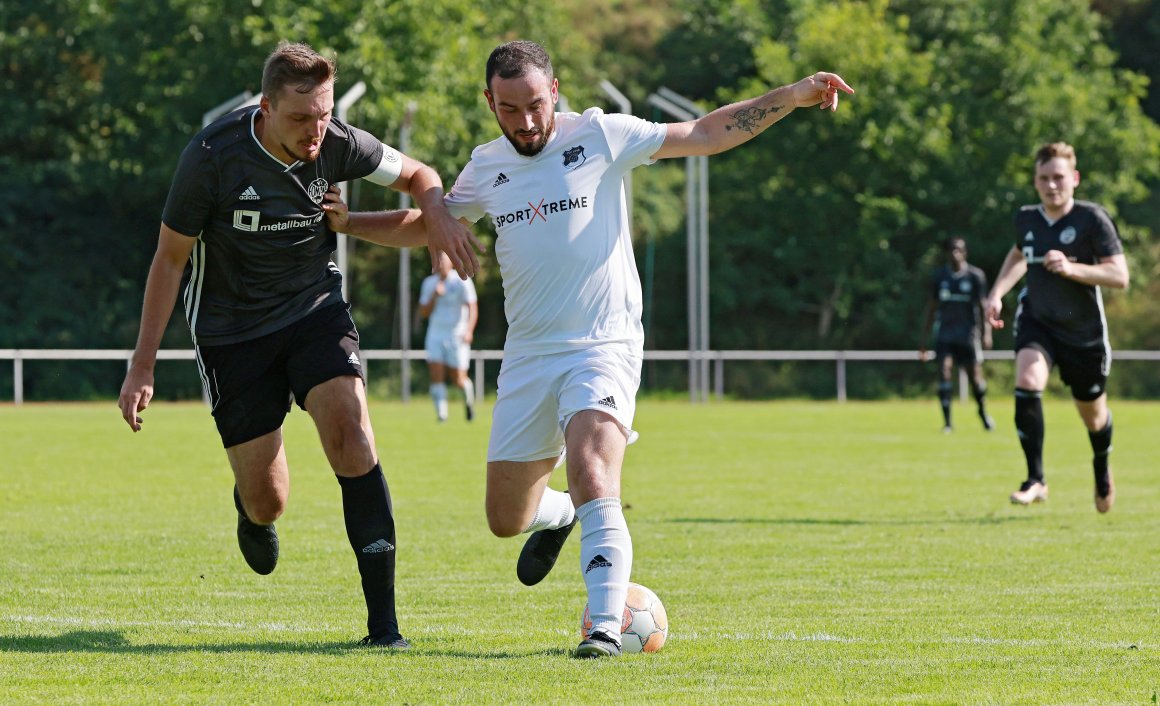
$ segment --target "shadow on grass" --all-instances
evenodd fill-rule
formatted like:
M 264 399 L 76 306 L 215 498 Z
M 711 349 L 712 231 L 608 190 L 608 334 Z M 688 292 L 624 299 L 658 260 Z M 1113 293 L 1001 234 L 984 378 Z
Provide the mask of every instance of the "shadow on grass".
M 281 653 L 335 655 L 347 653 L 374 654 L 395 657 L 440 657 L 507 660 L 543 656 L 567 656 L 570 651 L 558 648 L 521 652 L 497 651 L 430 650 L 417 646 L 406 652 L 398 652 L 387 649 L 361 646 L 356 643 L 336 642 L 237 642 L 226 644 L 191 644 L 185 645 L 129 642 L 121 631 L 82 631 L 69 631 L 60 635 L 0 636 L 0 652 L 53 653 L 91 652 L 117 654 L 168 654 L 194 652 L 223 653 Z
M 953 525 L 999 525 L 1015 522 L 1038 521 L 1043 517 L 1030 515 L 1024 516 L 988 516 L 969 518 L 892 519 L 801 518 L 674 518 L 666 521 L 671 523 L 700 524 L 755 524 L 780 525 L 864 526 Z

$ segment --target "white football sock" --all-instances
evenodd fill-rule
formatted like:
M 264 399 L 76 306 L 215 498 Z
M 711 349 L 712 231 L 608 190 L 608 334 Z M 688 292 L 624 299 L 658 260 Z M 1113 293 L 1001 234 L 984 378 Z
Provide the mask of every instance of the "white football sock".
M 438 419 L 442 420 L 446 420 L 448 415 L 447 388 L 446 383 L 434 383 L 430 385 L 430 391 L 436 410 Z
M 576 509 L 581 527 L 580 568 L 587 588 L 589 611 L 593 630 L 601 630 L 619 640 L 633 556 L 631 540 L 619 497 L 597 498 Z
M 525 529 L 524 533 L 532 532 L 544 529 L 557 529 L 571 523 L 576 513 L 568 493 L 545 488 L 536 512 L 529 526 Z
M 473 383 L 470 378 L 465 378 L 464 383 L 463 390 L 466 406 L 470 408 L 474 406 L 475 398 L 475 392 Z

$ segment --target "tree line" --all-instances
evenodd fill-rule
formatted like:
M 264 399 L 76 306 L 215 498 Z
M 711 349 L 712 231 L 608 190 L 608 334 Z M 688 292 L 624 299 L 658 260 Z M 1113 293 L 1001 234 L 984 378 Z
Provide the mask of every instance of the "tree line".
M 0 6 L 0 81 L 8 109 L 0 155 L 0 348 L 131 348 L 135 340 L 143 288 L 173 167 L 207 110 L 244 90 L 258 93 L 262 61 L 280 38 L 304 41 L 339 58 L 339 95 L 360 80 L 369 90 L 352 110 L 350 121 L 397 145 L 407 106 L 414 103 L 409 153 L 439 169 L 448 188 L 476 145 L 500 134 L 482 96 L 484 61 L 496 43 L 519 37 L 537 40 L 548 47 L 570 106 L 609 105 L 598 84 L 607 77 L 634 102 L 638 116 L 668 120 L 646 106 L 645 96 L 664 85 L 710 109 L 824 69 L 840 72 L 859 92 L 833 117 L 798 111 L 745 147 L 710 159 L 710 263 L 713 349 L 917 348 L 929 274 L 942 258 L 941 244 L 949 235 L 967 238 L 972 260 L 992 277 L 1013 241 L 1012 215 L 1020 204 L 1033 202 L 1031 154 L 1043 141 L 1066 140 L 1077 146 L 1082 181 L 1078 195 L 1107 205 L 1120 227 L 1134 281 L 1129 292 L 1107 297 L 1113 346 L 1160 349 L 1159 244 L 1153 234 L 1160 206 L 1152 188 L 1160 176 L 1160 104 L 1149 80 L 1158 75 L 1160 25 L 1155 2 L 1059 0 L 597 0 L 529 6 L 509 0 L 335 0 L 313 8 L 285 0 L 232 3 L 221 0 L 13 0 Z M 634 236 L 645 292 L 648 348 L 686 348 L 684 165 L 662 163 L 635 171 Z M 398 251 L 353 244 L 347 278 L 365 348 L 398 347 Z M 26 393 L 31 399 L 114 397 L 123 368 L 115 364 L 40 363 L 26 371 Z M 832 371 L 787 364 L 736 367 L 728 387 L 741 396 L 832 394 Z M 481 312 L 476 347 L 500 348 L 505 331 L 500 282 L 493 262 L 477 278 Z M 894 366 L 869 375 L 862 386 L 868 396 L 905 393 L 928 385 L 918 366 Z M 159 397 L 195 397 L 197 380 L 187 365 L 167 380 L 159 369 Z M 397 194 L 365 184 L 351 194 L 358 209 L 394 208 Z M 1113 394 L 1160 395 L 1160 376 L 1153 374 L 1112 381 L 1129 387 Z M 646 369 L 649 388 L 681 388 L 684 370 Z M 175 315 L 162 347 L 189 347 L 184 321 Z M 413 273 L 429 268 L 424 253 L 414 253 Z M 0 394 L 11 395 L 11 381 L 0 374 Z M 1001 332 L 995 345 L 1010 346 L 1009 333 Z

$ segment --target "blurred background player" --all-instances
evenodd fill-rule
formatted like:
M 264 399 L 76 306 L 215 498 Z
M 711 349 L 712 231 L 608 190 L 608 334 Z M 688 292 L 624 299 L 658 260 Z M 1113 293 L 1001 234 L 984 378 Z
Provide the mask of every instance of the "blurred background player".
M 987 288 L 986 277 L 980 269 L 968 264 L 966 241 L 960 237 L 952 237 L 945 242 L 946 263 L 934 272 L 931 283 L 931 295 L 926 305 L 920 358 L 927 360 L 926 343 L 934 332 L 935 359 L 939 365 L 938 395 L 944 419 L 944 432 L 952 432 L 953 373 L 956 365 L 967 372 L 979 415 L 985 429 L 989 431 L 994 427 L 985 407 L 986 384 L 982 372 L 983 350 L 992 348 L 991 326 L 986 320 L 984 305 Z
M 1063 383 L 1069 386 L 1093 448 L 1094 502 L 1099 513 L 1110 511 L 1116 495 L 1108 457 L 1112 446 L 1112 418 L 1107 405 L 1106 386 L 1112 357 L 1100 287 L 1127 288 L 1130 279 L 1117 228 L 1103 206 L 1073 198 L 1080 179 L 1073 146 L 1060 142 L 1043 145 L 1035 155 L 1034 183 L 1041 203 L 1022 207 L 1015 216 L 1015 245 L 1007 255 L 986 302 L 987 315 L 994 327 L 1001 327 L 1002 297 L 1026 274 L 1015 317 L 1016 382 L 1015 399 L 1015 425 L 1027 461 L 1027 480 L 1009 497 L 1013 503 L 1024 504 L 1046 501 L 1048 493 L 1042 463 L 1044 428 L 1041 397 L 1053 366 L 1058 366 Z
M 430 393 L 440 422 L 446 421 L 448 414 L 448 401 L 446 379 L 449 372 L 453 383 L 463 392 L 467 421 L 474 418 L 474 386 L 468 374 L 471 344 L 478 317 L 478 308 L 476 291 L 472 280 L 448 276 L 454 271 L 450 260 L 445 253 L 439 252 L 436 256 L 434 273 L 422 281 L 419 299 L 419 314 L 428 321 L 425 341 L 426 355 L 430 378 Z

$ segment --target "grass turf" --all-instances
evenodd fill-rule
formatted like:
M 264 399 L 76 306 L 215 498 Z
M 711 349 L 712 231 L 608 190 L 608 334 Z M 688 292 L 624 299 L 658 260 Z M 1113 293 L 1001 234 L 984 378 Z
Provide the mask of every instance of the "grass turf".
M 426 401 L 372 405 L 378 444 L 394 498 L 399 544 L 398 600 L 402 630 L 415 647 L 406 654 L 356 648 L 366 620 L 353 557 L 342 527 L 340 496 L 307 415 L 295 410 L 285 432 L 292 479 L 290 507 L 278 524 L 284 553 L 275 574 L 262 578 L 248 571 L 236 548 L 230 474 L 207 411 L 198 404 L 156 404 L 141 435 L 130 434 L 112 404 L 1 406 L 0 523 L 0 702 L 220 702 L 593 703 L 609 701 L 676 703 L 1155 703 L 1160 684 L 1160 489 L 1153 468 L 1160 451 L 1160 404 L 1116 402 L 1115 468 L 1119 498 L 1112 514 L 1093 511 L 1089 441 L 1070 402 L 1047 402 L 1046 464 L 1052 500 L 1043 506 L 1013 507 L 1005 499 L 1023 477 L 1023 460 L 1010 421 L 1011 401 L 991 401 L 998 429 L 987 435 L 967 405 L 956 405 L 956 433 L 944 436 L 935 401 L 867 403 L 727 403 L 641 402 L 636 419 L 643 438 L 628 453 L 622 492 L 635 548 L 633 579 L 654 589 L 666 604 L 672 625 L 664 651 L 597 663 L 570 659 L 585 598 L 578 568 L 578 536 L 566 546 L 559 566 L 543 584 L 529 590 L 515 581 L 514 564 L 523 541 L 496 539 L 487 530 L 482 507 L 488 407 L 470 425 L 458 418 L 438 427 Z

